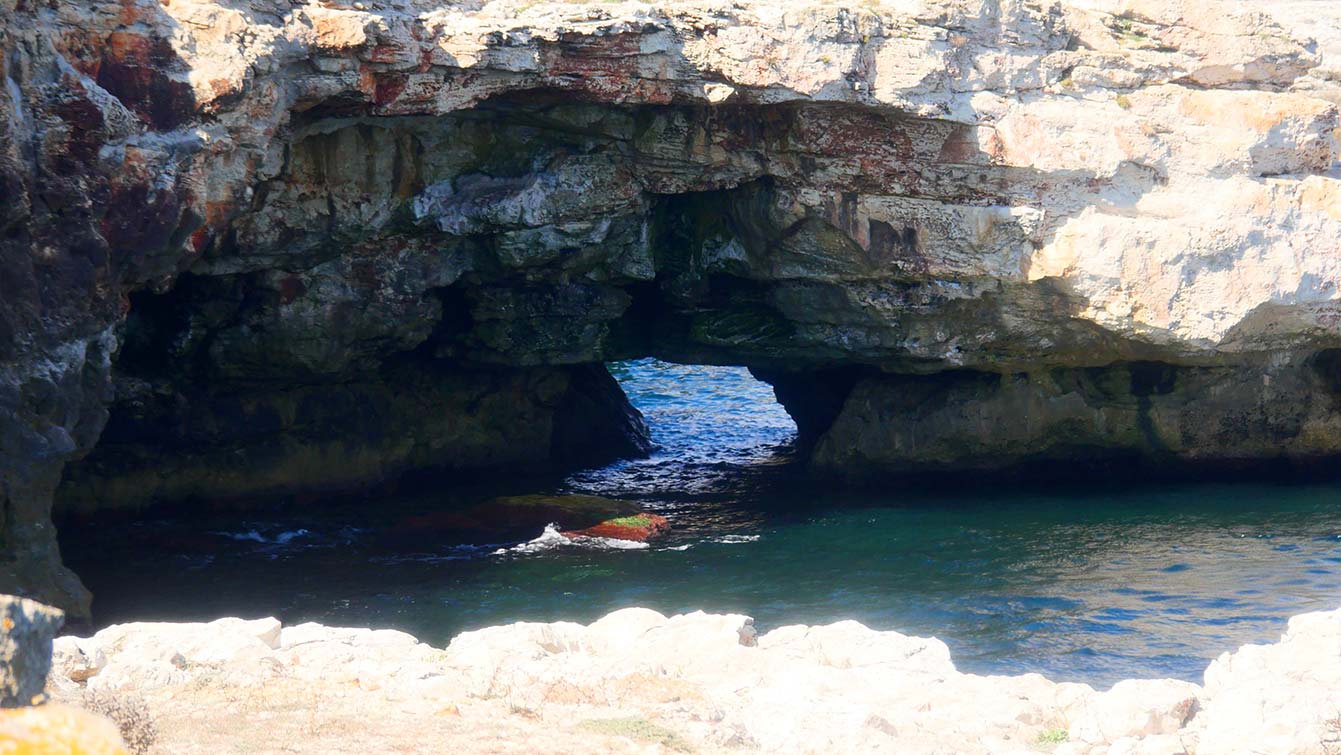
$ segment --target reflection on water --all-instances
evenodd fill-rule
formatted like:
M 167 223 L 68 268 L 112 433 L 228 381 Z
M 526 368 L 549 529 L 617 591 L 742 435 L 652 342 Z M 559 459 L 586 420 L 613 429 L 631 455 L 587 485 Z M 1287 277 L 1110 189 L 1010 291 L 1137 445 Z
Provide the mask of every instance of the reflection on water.
M 806 478 L 787 448 L 794 429 L 767 389 L 739 369 L 683 367 L 645 361 L 623 365 L 618 376 L 651 422 L 660 451 L 651 458 L 572 475 L 556 489 L 636 498 L 672 519 L 676 530 L 649 549 L 625 550 L 557 544 L 519 550 L 516 543 L 446 543 L 421 534 L 407 539 L 396 524 L 443 502 L 443 496 L 402 496 L 365 504 L 191 523 L 167 520 L 64 534 L 70 560 L 94 590 L 99 624 L 141 618 L 202 618 L 273 614 L 286 620 L 398 627 L 439 645 L 461 630 L 515 620 L 589 620 L 615 608 L 638 604 L 669 612 L 697 609 L 749 613 L 764 627 L 855 618 L 875 627 L 940 637 L 950 645 L 960 669 L 987 673 L 1041 672 L 1058 679 L 1104 684 L 1131 676 L 1174 676 L 1197 681 L 1209 658 L 1245 642 L 1275 640 L 1292 614 L 1341 606 L 1341 486 L 1189 485 L 1120 490 L 935 494 L 922 491 L 839 492 Z

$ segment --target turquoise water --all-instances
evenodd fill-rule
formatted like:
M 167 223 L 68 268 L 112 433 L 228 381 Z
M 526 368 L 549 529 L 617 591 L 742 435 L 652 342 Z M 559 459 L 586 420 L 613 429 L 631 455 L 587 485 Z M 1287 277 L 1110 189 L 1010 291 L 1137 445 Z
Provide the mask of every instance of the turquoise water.
M 1053 678 L 1104 685 L 1125 677 L 1171 676 L 1197 681 L 1210 658 L 1246 642 L 1275 641 L 1292 614 L 1341 606 L 1341 485 L 1209 485 L 940 493 L 930 490 L 839 491 L 807 477 L 789 449 L 795 429 L 768 389 L 741 369 L 675 366 L 648 360 L 615 366 L 616 375 L 648 418 L 660 449 L 650 459 L 623 462 L 556 481 L 520 481 L 510 487 L 407 494 L 372 501 L 189 521 L 162 519 L 64 532 L 67 557 L 97 595 L 94 618 L 100 625 L 135 619 L 203 619 L 226 615 L 278 615 L 284 620 L 402 628 L 438 646 L 460 631 L 514 620 L 590 620 L 616 608 L 639 604 L 667 612 L 701 609 L 751 614 L 762 628 L 854 618 L 878 628 L 939 637 L 950 645 L 960 669 L 983 673 L 1041 672 Z M 604 549 L 552 543 L 452 543 L 402 528 L 406 517 L 496 494 L 539 490 L 582 492 L 633 498 L 673 520 L 673 534 L 645 549 Z

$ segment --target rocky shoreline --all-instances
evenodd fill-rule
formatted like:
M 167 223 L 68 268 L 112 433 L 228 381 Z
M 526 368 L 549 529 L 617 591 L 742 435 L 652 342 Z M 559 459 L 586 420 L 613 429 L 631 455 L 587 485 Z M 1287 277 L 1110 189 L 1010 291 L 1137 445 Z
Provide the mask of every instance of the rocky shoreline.
M 1341 749 L 1341 725 L 1333 695 L 1341 686 L 1341 610 L 1295 616 L 1280 641 L 1224 653 L 1207 667 L 1203 685 L 1174 680 L 1126 680 L 1103 692 L 1084 684 L 1054 683 L 1039 675 L 981 676 L 958 672 L 943 642 L 870 629 L 852 620 L 824 626 L 786 626 L 759 635 L 748 616 L 695 613 L 668 617 L 644 608 L 628 608 L 585 626 L 573 623 L 519 623 L 460 634 L 444 649 L 433 648 L 402 632 L 230 618 L 197 624 L 141 623 L 112 626 L 89 638 L 57 638 L 48 689 L 53 700 L 77 705 L 91 694 L 141 700 L 158 730 L 153 753 L 580 752 L 740 752 L 1053 753 L 1057 755 L 1330 755 Z

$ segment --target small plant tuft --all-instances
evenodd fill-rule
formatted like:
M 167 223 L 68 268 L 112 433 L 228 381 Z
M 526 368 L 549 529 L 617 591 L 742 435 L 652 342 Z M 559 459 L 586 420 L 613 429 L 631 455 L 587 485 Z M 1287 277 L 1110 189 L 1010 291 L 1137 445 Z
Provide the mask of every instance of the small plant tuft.
M 1341 710 L 1336 715 L 1323 722 L 1323 735 L 1320 743 L 1323 755 L 1341 755 Z
M 1054 728 L 1041 731 L 1037 738 L 1037 743 L 1041 745 L 1056 745 L 1067 741 L 1069 737 L 1067 729 Z
M 125 743 L 133 755 L 147 755 L 155 742 L 158 734 L 156 725 L 143 699 L 134 695 L 113 693 L 105 691 L 86 691 L 81 696 L 80 706 L 89 711 L 105 716 L 116 724 Z
M 693 747 L 678 734 L 641 717 L 631 717 L 629 718 L 592 719 L 579 723 L 581 727 L 595 733 L 611 736 L 622 736 L 632 739 L 658 743 L 669 749 L 681 752 L 693 752 Z

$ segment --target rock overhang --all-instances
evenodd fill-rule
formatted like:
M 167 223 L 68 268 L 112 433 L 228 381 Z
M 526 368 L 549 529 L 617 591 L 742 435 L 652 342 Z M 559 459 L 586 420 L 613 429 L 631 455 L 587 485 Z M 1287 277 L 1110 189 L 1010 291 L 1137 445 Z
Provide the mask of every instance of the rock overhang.
M 292 5 L 143 0 L 136 3 L 10 4 L 4 42 L 0 176 L 11 201 L 0 220 L 7 297 L 0 305 L 0 381 L 5 443 L 23 452 L 1 468 L 6 510 L 24 512 L 7 536 L 33 546 L 26 582 L 65 581 L 63 604 L 79 603 L 41 526 L 63 463 L 88 452 L 103 426 L 120 342 L 119 406 L 159 396 L 148 415 L 181 418 L 178 398 L 205 394 L 235 418 L 236 395 L 252 391 L 249 416 L 314 433 L 345 426 L 309 412 L 313 406 L 388 406 L 387 386 L 451 385 L 521 411 L 541 431 L 522 443 L 479 416 L 484 442 L 464 451 L 450 431 L 427 430 L 396 458 L 490 458 L 490 443 L 550 450 L 554 401 L 592 391 L 559 388 L 599 360 L 652 353 L 685 361 L 742 362 L 770 375 L 817 440 L 836 421 L 853 433 L 818 446 L 837 467 L 899 468 L 929 460 L 887 451 L 922 447 L 987 464 L 1040 450 L 1109 445 L 1165 457 L 1327 456 L 1337 444 L 1325 356 L 1338 345 L 1337 87 L 1297 18 L 1246 4 L 931 2 L 857 8 L 756 3 L 576 4 L 378 2 Z M 984 448 L 969 437 L 1026 412 L 1041 418 L 1019 449 Z M 1136 395 L 1133 365 L 1155 362 L 1176 367 L 1166 390 Z M 261 455 L 284 469 L 331 463 L 310 447 Z M 948 375 L 926 401 L 900 410 L 928 372 Z M 929 421 L 955 401 L 979 411 L 976 421 Z M 618 402 L 601 402 L 616 436 L 634 425 Z M 197 421 L 209 444 L 235 437 L 215 419 Z M 161 373 L 131 374 L 147 348 Z M 350 469 L 382 469 L 374 454 Z M 390 415 L 418 416 L 413 400 Z

